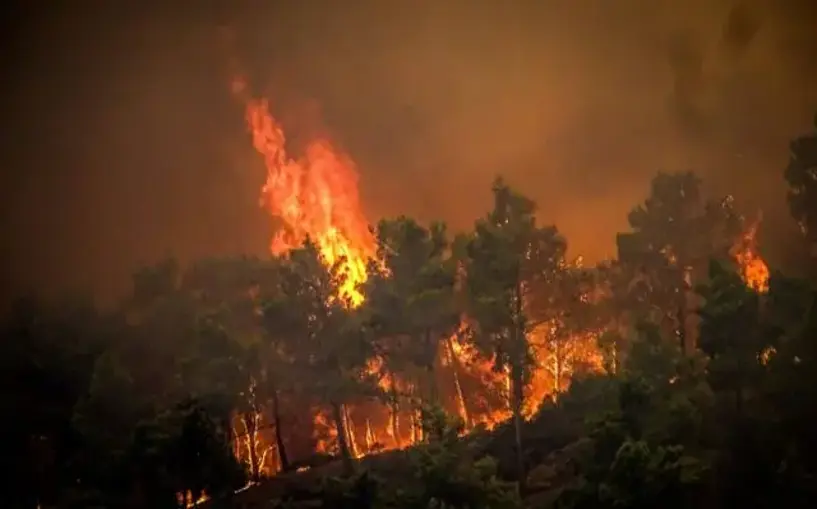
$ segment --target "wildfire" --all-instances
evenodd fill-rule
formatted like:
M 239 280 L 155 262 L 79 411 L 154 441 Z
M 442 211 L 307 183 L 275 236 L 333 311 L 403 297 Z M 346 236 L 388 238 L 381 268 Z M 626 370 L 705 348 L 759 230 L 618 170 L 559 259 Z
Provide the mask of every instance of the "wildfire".
M 270 253 L 277 255 L 300 246 L 308 238 L 317 245 L 327 265 L 338 266 L 344 279 L 340 293 L 353 306 L 359 306 L 365 298 L 357 288 L 366 278 L 366 263 L 375 253 L 375 244 L 359 201 L 355 163 L 325 138 L 313 138 L 294 157 L 281 123 L 273 117 L 268 100 L 251 95 L 239 68 L 235 66 L 231 92 L 243 105 L 246 123 L 254 148 L 265 164 L 266 177 L 261 193 L 261 205 L 276 222 L 276 230 L 270 241 Z M 507 374 L 495 372 L 493 362 L 460 342 L 458 334 L 454 334 L 441 348 L 437 379 L 443 385 L 441 403 L 453 414 L 459 414 L 468 429 L 480 425 L 491 428 L 509 417 Z M 412 382 L 391 373 L 380 378 L 381 387 L 391 398 L 391 404 L 350 403 L 343 406 L 342 417 L 349 435 L 346 439 L 354 457 L 416 443 L 422 436 L 417 404 L 418 390 Z M 254 465 L 259 474 L 270 475 L 280 468 L 274 444 L 260 430 L 267 428 L 259 413 L 251 416 L 236 416 L 235 422 L 244 430 L 236 429 L 236 454 Z M 564 390 L 563 376 L 571 371 L 573 351 L 558 356 L 559 368 L 552 374 L 546 346 L 537 349 L 534 381 L 526 391 L 525 415 L 530 418 L 549 392 Z M 313 428 L 317 452 L 337 452 L 337 429 L 324 409 L 314 409 Z M 373 359 L 369 368 L 370 374 L 381 373 L 381 360 Z
M 757 251 L 757 244 L 756 237 L 759 220 L 757 220 L 744 232 L 733 250 L 733 256 L 740 269 L 741 275 L 747 286 L 760 293 L 764 293 L 768 290 L 769 270 L 767 265 Z
M 359 202 L 356 167 L 352 160 L 333 146 L 329 140 L 320 138 L 309 140 L 299 158 L 288 155 L 286 138 L 282 125 L 272 116 L 267 99 L 252 97 L 247 91 L 246 81 L 240 76 L 233 81 L 232 92 L 244 105 L 246 123 L 256 151 L 262 156 L 266 170 L 266 180 L 261 191 L 261 204 L 277 223 L 277 229 L 270 242 L 270 253 L 277 255 L 301 246 L 307 238 L 315 242 L 327 266 L 338 266 L 343 279 L 340 294 L 353 306 L 359 306 L 365 298 L 357 288 L 366 278 L 366 261 L 375 254 L 374 242 Z M 344 404 L 343 418 L 348 435 L 345 439 L 355 457 L 374 451 L 380 443 L 378 436 L 388 433 L 376 433 L 369 419 L 356 419 L 353 415 L 357 409 Z M 324 410 L 316 409 L 314 416 L 316 451 L 324 453 L 333 451 L 337 445 L 335 426 Z M 239 457 L 266 459 L 265 452 L 252 450 L 258 440 L 253 434 L 253 440 L 245 439 L 246 454 L 239 452 Z M 364 427 L 361 438 L 358 428 L 360 424 Z
M 316 243 L 327 265 L 338 266 L 344 278 L 340 294 L 356 307 L 365 300 L 358 287 L 366 278 L 366 263 L 375 253 L 374 242 L 360 205 L 355 163 L 323 137 L 309 141 L 298 158 L 289 154 L 283 126 L 272 116 L 267 99 L 251 97 L 242 78 L 233 81 L 233 93 L 244 105 L 246 122 L 255 149 L 265 162 L 266 178 L 261 194 L 261 204 L 278 224 L 270 243 L 270 250 L 274 256 L 298 247 L 308 238 Z M 493 370 L 493 362 L 462 343 L 458 332 L 441 346 L 439 372 L 432 375 L 444 380 L 442 403 L 452 414 L 459 414 L 468 429 L 480 425 L 490 428 L 510 417 L 508 374 Z M 417 390 L 410 382 L 390 373 L 386 376 L 380 359 L 371 359 L 368 374 L 380 374 L 381 389 L 392 398 L 388 405 L 354 402 L 343 405 L 341 418 L 347 431 L 346 442 L 355 457 L 416 443 L 422 435 L 417 412 Z M 599 370 L 602 364 L 596 342 L 600 330 L 576 336 L 568 333 L 560 321 L 555 320 L 532 332 L 534 365 L 530 384 L 525 391 L 524 417 L 531 418 L 548 397 L 556 397 L 567 389 L 572 375 L 580 370 Z M 256 432 L 265 427 L 256 415 L 252 420 L 236 420 L 244 426 L 244 433 L 237 432 L 236 454 L 256 463 L 259 474 L 272 475 L 280 466 L 271 442 Z M 757 221 L 741 237 L 732 252 L 747 285 L 759 292 L 767 292 L 769 271 L 756 249 Z M 313 412 L 313 436 L 317 453 L 337 452 L 337 427 L 324 408 Z
M 262 189 L 261 204 L 279 224 L 270 244 L 272 254 L 279 254 L 300 246 L 308 238 L 316 243 L 327 264 L 331 266 L 339 264 L 344 280 L 340 293 L 356 307 L 364 299 L 357 286 L 366 279 L 366 261 L 374 252 L 374 243 L 360 205 L 357 188 L 357 174 L 354 162 L 337 149 L 327 139 L 314 139 L 309 142 L 300 158 L 292 158 L 287 152 L 285 135 L 281 125 L 271 114 L 267 100 L 253 98 L 247 94 L 244 80 L 238 77 L 233 84 L 233 93 L 244 102 L 246 123 L 253 139 L 254 148 L 263 158 L 267 172 L 266 181 Z
M 300 246 L 307 238 L 316 243 L 327 265 L 339 265 L 344 280 L 340 294 L 356 307 L 365 299 L 357 287 L 366 279 L 366 262 L 375 253 L 374 242 L 359 202 L 355 164 L 327 140 L 320 138 L 309 141 L 297 159 L 289 154 L 283 126 L 272 116 L 267 99 L 251 97 L 243 78 L 239 77 L 232 84 L 233 94 L 243 103 L 246 123 L 256 151 L 262 156 L 266 169 L 266 179 L 261 194 L 261 204 L 278 224 L 269 248 L 274 256 Z M 445 405 L 452 413 L 459 414 L 468 428 L 478 425 L 492 427 L 510 417 L 507 401 L 507 375 L 495 372 L 490 359 L 483 358 L 462 345 L 456 333 L 441 349 L 441 376 L 450 390 Z M 393 375 L 381 380 L 381 386 L 395 401 L 388 407 L 367 404 L 343 406 L 342 417 L 348 434 L 346 441 L 355 457 L 417 442 L 421 436 L 414 385 Z M 254 430 L 261 428 L 256 418 L 242 435 L 244 439 L 237 454 L 257 463 L 258 471 L 267 474 L 278 470 L 275 454 L 267 455 L 269 448 Z M 530 418 L 553 386 L 553 382 L 543 382 L 546 377 L 545 351 L 538 351 L 535 381 L 526 392 L 530 404 L 526 405 L 525 414 Z M 313 421 L 317 452 L 330 452 L 337 449 L 336 428 L 324 410 L 317 409 Z M 373 359 L 369 371 L 376 374 L 381 367 L 378 359 Z M 560 378 L 571 369 L 565 364 L 554 377 Z M 505 397 L 482 396 L 478 393 L 499 394 Z M 563 386 L 556 382 L 556 392 Z

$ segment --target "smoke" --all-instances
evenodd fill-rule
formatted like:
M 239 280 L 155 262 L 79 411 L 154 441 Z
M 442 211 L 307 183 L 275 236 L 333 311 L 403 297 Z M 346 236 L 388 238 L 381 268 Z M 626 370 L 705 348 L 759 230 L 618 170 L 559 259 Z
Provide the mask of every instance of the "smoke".
M 747 1 L 739 1 L 732 8 L 727 17 L 723 31 L 723 44 L 731 59 L 735 60 L 739 58 L 748 50 L 751 43 L 757 34 L 761 26 L 761 22 L 757 11 L 753 9 L 751 3 Z
M 649 178 L 658 170 L 696 170 L 716 193 L 730 192 L 749 209 L 763 208 L 766 220 L 780 236 L 794 230 L 787 219 L 783 175 L 789 139 L 808 129 L 817 104 L 817 3 L 807 0 L 607 0 L 531 2 L 450 2 L 249 2 L 228 12 L 190 14 L 179 8 L 151 8 L 138 15 L 70 12 L 33 25 L 26 39 L 44 42 L 17 46 L 18 56 L 7 122 L 17 132 L 3 166 L 21 169 L 2 186 L 8 198 L 4 229 L 16 242 L 4 255 L 14 285 L 45 288 L 87 284 L 108 295 L 122 291 L 133 267 L 172 252 L 183 259 L 242 251 L 262 252 L 268 241 L 268 223 L 256 202 L 264 173 L 242 124 L 241 109 L 231 100 L 224 52 L 219 49 L 218 27 L 229 21 L 235 33 L 236 49 L 254 88 L 268 95 L 294 143 L 323 128 L 355 158 L 361 171 L 362 196 L 369 218 L 406 212 L 424 219 L 442 218 L 461 229 L 488 207 L 490 181 L 498 172 L 538 201 L 542 221 L 555 223 L 567 236 L 573 252 L 593 260 L 612 255 L 614 232 L 626 228 L 626 211 L 646 195 Z
M 786 219 L 781 175 L 789 139 L 806 127 L 817 102 L 815 72 L 806 65 L 816 37 L 809 30 L 808 2 L 703 2 L 595 1 L 462 8 L 457 2 L 400 13 L 369 12 L 356 16 L 328 13 L 316 20 L 312 12 L 294 25 L 312 27 L 305 35 L 295 34 L 287 41 L 302 49 L 309 70 L 277 69 L 271 61 L 259 65 L 267 69 L 271 91 L 286 89 L 297 74 L 297 90 L 323 99 L 325 120 L 361 164 L 366 202 L 374 215 L 408 212 L 425 217 L 440 216 L 463 228 L 487 206 L 488 182 L 500 171 L 539 201 L 543 220 L 554 222 L 567 233 L 575 251 L 596 259 L 611 254 L 612 232 L 625 226 L 626 211 L 645 194 L 649 177 L 657 170 L 694 170 L 702 174 L 716 192 L 731 192 L 749 208 L 777 209 L 766 215 L 771 220 Z M 316 42 L 317 33 L 331 34 L 327 43 Z

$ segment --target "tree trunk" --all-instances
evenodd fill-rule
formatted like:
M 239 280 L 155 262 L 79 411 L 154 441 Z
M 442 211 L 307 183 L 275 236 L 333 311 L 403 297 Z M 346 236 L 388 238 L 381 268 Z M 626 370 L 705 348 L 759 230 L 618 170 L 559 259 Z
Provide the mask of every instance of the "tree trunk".
M 371 425 L 370 419 L 366 418 L 365 423 L 365 450 L 367 454 L 372 452 L 376 443 L 376 441 Z
M 618 336 L 614 337 L 614 343 L 612 346 L 612 364 L 613 374 L 617 376 L 620 373 L 621 344 L 622 343 L 620 334 L 617 331 Z
M 451 361 L 454 374 L 454 384 L 462 415 L 464 425 L 466 430 L 470 429 L 471 425 L 470 413 L 469 413 L 465 397 L 459 378 L 459 372 L 462 371 L 462 366 L 455 352 L 451 338 L 449 338 L 446 343 Z
M 455 369 L 454 374 L 454 386 L 457 396 L 460 413 L 464 430 L 469 430 L 471 427 L 471 422 L 463 390 L 459 380 L 458 372 Z
M 395 445 L 397 448 L 401 448 L 402 443 L 400 435 L 399 418 L 399 398 L 396 381 L 396 377 L 394 372 L 390 372 L 391 388 L 391 399 L 390 403 L 391 409 L 391 430 Z
M 356 437 L 354 431 L 354 424 L 349 414 L 349 406 L 341 403 L 341 407 L 344 421 L 344 427 L 347 433 L 347 441 L 351 456 L 355 458 L 359 457 L 359 448 L 356 441 Z
M 426 402 L 429 407 L 434 406 L 438 404 L 439 396 L 438 386 L 436 378 L 435 367 L 435 361 L 438 353 L 434 343 L 432 340 L 432 331 L 428 330 L 425 333 L 425 340 L 427 351 L 434 352 L 426 366 L 426 370 L 428 378 L 428 393 Z
M 273 420 L 276 444 L 280 463 L 280 471 L 289 471 L 291 467 L 286 450 L 283 435 L 281 423 L 280 403 L 277 388 L 272 388 Z
M 515 444 L 516 468 L 520 490 L 524 484 L 525 478 L 525 473 L 522 443 L 522 428 L 523 424 L 522 407 L 524 399 L 524 387 L 521 363 L 516 358 L 511 368 L 511 405 L 513 420 Z
M 422 428 L 422 423 L 419 417 L 419 410 L 412 401 L 411 407 L 410 418 L 411 432 L 411 436 L 410 440 L 412 445 L 417 444 L 421 441 L 423 437 Z
M 514 311 L 513 350 L 514 354 L 511 361 L 512 407 L 514 425 L 518 484 L 520 493 L 524 490 L 525 478 L 525 473 L 522 443 L 522 407 L 524 400 L 524 364 L 527 352 L 527 339 L 525 335 L 525 327 L 523 311 L 523 292 L 521 281 L 517 277 L 515 307 Z
M 562 388 L 561 381 L 562 383 L 563 369 L 563 360 L 564 353 L 562 347 L 562 338 L 557 336 L 555 344 L 555 349 L 554 353 L 555 357 L 554 382 L 554 400 L 557 400 Z M 557 334 L 561 334 L 560 330 Z
M 255 410 L 254 409 L 250 412 L 244 413 L 242 417 L 247 438 L 247 445 L 250 464 L 250 470 L 251 480 L 257 483 L 260 479 L 260 470 L 259 459 L 257 453 L 257 427 Z
M 438 395 L 438 390 L 436 381 L 435 370 L 433 364 L 429 364 L 426 368 L 426 371 L 428 379 L 428 393 L 426 401 L 426 406 L 430 408 L 436 406 L 438 403 L 439 398 Z
M 346 429 L 343 409 L 341 404 L 335 403 L 331 404 L 333 415 L 333 419 L 335 420 L 336 426 L 338 444 L 344 467 L 347 473 L 351 473 L 354 469 L 353 460 L 347 439 L 348 435 Z

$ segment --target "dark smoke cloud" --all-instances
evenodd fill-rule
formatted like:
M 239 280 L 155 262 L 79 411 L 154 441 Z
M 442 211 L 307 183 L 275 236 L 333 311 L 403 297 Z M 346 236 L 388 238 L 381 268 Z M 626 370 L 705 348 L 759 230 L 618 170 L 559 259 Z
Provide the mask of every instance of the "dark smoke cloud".
M 3 232 L 10 241 L 1 253 L 8 287 L 49 291 L 87 284 L 108 297 L 123 291 L 132 268 L 172 252 L 185 260 L 210 254 L 264 251 L 270 224 L 256 205 L 263 174 L 243 128 L 240 107 L 229 97 L 227 63 L 219 28 L 229 24 L 236 35 L 236 50 L 254 88 L 270 96 L 296 142 L 320 124 L 359 162 L 364 203 L 370 217 L 403 213 L 446 219 L 457 227 L 465 227 L 487 207 L 490 180 L 499 172 L 539 201 L 542 220 L 555 222 L 567 235 L 574 253 L 597 259 L 612 254 L 614 233 L 626 227 L 626 211 L 642 198 L 654 171 L 694 169 L 704 176 L 713 192 L 730 192 L 749 209 L 762 208 L 774 231 L 789 234 L 782 176 L 789 139 L 809 128 L 817 103 L 817 2 L 806 0 L 606 0 L 530 2 L 400 1 L 212 2 L 213 9 L 192 11 L 188 3 L 117 3 L 117 8 L 41 10 L 16 27 L 5 108 L 8 135 L 3 138 Z
M 723 38 L 722 42 L 726 50 L 733 59 L 739 58 L 748 50 L 751 43 L 757 34 L 761 26 L 761 20 L 750 2 L 746 1 L 740 1 L 733 6 L 730 10 L 723 29 Z

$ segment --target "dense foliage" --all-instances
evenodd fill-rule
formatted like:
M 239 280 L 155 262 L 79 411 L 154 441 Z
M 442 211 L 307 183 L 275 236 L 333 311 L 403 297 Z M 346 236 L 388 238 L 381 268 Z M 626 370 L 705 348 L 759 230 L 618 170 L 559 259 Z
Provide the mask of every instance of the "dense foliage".
M 569 508 L 812 507 L 817 500 L 817 288 L 806 270 L 773 270 L 767 286 L 749 286 L 735 250 L 749 226 L 728 198 L 708 199 L 694 174 L 657 174 L 648 197 L 629 214 L 631 231 L 619 234 L 617 259 L 589 268 L 566 258 L 567 242 L 555 227 L 537 223 L 535 204 L 498 179 L 493 186 L 493 206 L 471 231 L 450 239 L 443 224 L 424 226 L 406 217 L 382 221 L 376 226 L 377 259 L 370 261 L 362 306 L 353 306 L 341 296 L 346 277 L 338 264 L 330 266 L 310 239 L 280 258 L 207 260 L 183 268 L 170 260 L 135 274 L 132 293 L 114 311 L 102 311 L 78 298 L 57 304 L 21 300 L 3 319 L 1 360 L 4 412 L 5 507 L 185 507 L 206 494 L 212 504 L 228 504 L 238 489 L 279 469 L 278 505 L 294 507 L 306 500 L 324 507 L 463 508 L 550 507 Z M 793 217 L 803 225 L 803 246 L 814 246 L 817 221 L 815 135 L 795 140 L 786 174 Z M 353 406 L 388 408 L 391 444 L 369 444 L 368 452 L 405 445 L 399 415 L 406 411 L 417 426 L 412 447 L 383 455 L 389 468 L 359 457 L 348 409 Z M 508 382 L 506 389 L 486 385 L 484 399 L 459 397 L 461 408 L 457 418 L 439 381 L 452 374 L 460 394 L 465 372 L 453 352 L 456 345 Z M 306 488 L 286 484 L 299 468 L 333 460 L 342 466 Z M 490 397 L 506 410 L 507 422 L 489 431 L 471 422 Z M 315 413 L 330 423 L 321 456 L 315 456 Z M 550 389 L 531 402 L 534 372 L 547 372 Z M 578 344 L 592 337 L 594 355 L 585 355 Z M 271 431 L 269 448 L 257 447 L 263 431 Z

